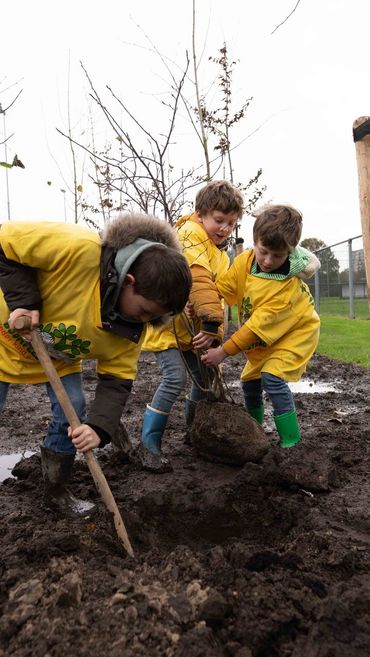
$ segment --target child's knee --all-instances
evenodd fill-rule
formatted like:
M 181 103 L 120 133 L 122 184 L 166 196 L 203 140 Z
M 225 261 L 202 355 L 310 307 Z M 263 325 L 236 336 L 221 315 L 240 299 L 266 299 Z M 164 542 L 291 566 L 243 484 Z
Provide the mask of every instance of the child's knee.
M 268 393 L 280 392 L 290 388 L 289 387 L 286 381 L 280 377 L 274 375 L 267 372 L 262 372 L 261 374 L 262 386 L 264 390 Z
M 168 384 L 172 389 L 172 390 L 176 390 L 179 394 L 183 391 L 186 385 L 187 381 L 187 376 L 186 372 L 184 368 L 176 368 L 166 377 Z

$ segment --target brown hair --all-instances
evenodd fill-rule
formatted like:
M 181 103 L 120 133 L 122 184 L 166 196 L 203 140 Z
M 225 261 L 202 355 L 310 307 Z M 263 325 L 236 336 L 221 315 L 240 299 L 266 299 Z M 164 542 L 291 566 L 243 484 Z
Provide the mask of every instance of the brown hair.
M 287 205 L 268 205 L 253 213 L 256 218 L 253 228 L 253 235 L 254 243 L 260 241 L 266 248 L 278 250 L 286 250 L 290 251 L 297 246 L 301 236 L 302 230 L 302 214 L 299 210 Z
M 176 249 L 159 244 L 154 244 L 139 255 L 133 263 L 128 272 L 135 277 L 134 289 L 136 293 L 164 307 L 168 312 L 176 314 L 182 311 L 188 299 L 192 282 L 190 268 L 184 256 Z
M 226 214 L 237 212 L 237 217 L 241 218 L 243 213 L 244 201 L 242 193 L 237 188 L 227 181 L 221 180 L 219 181 L 212 181 L 199 190 L 196 196 L 195 203 L 195 210 L 202 216 L 206 213 L 212 211 L 217 210 Z

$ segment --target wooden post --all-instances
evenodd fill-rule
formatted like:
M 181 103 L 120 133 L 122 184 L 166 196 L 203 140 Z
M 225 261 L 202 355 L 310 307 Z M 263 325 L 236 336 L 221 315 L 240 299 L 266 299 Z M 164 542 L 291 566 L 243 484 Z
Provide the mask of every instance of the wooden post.
M 363 241 L 365 268 L 367 284 L 369 311 L 370 309 L 370 117 L 360 117 L 353 122 L 353 135 L 356 151 L 359 191 L 361 221 L 362 225 Z

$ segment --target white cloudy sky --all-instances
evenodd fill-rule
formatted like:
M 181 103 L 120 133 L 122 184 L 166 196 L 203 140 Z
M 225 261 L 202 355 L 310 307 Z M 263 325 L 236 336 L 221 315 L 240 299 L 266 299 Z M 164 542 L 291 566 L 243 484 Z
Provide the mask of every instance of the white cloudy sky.
M 356 118 L 370 114 L 368 35 L 370 20 L 369 0 L 302 0 L 289 20 L 272 34 L 273 30 L 294 8 L 297 0 L 197 0 L 197 47 L 199 56 L 203 53 L 200 68 L 201 83 L 209 84 L 207 59 L 226 41 L 231 59 L 238 60 L 234 76 L 235 108 L 247 97 L 254 96 L 239 137 L 251 136 L 235 151 L 236 179 L 248 179 L 262 166 L 266 201 L 289 202 L 302 210 L 304 215 L 304 237 L 318 237 L 330 244 L 361 234 L 355 149 L 352 136 L 352 123 Z M 71 183 L 68 144 L 55 130 L 67 127 L 67 101 L 68 67 L 70 62 L 70 101 L 71 121 L 76 134 L 88 126 L 88 87 L 79 63 L 83 62 L 99 90 L 108 83 L 153 132 L 160 129 L 161 101 L 169 91 L 169 78 L 158 57 L 149 51 L 149 38 L 162 54 L 181 68 L 187 49 L 191 50 L 192 1 L 156 0 L 89 0 L 66 0 L 58 4 L 39 0 L 2 3 L 1 16 L 0 102 L 5 108 L 21 88 L 23 93 L 6 115 L 6 133 L 15 135 L 7 142 L 8 162 L 16 152 L 27 168 L 14 168 L 8 172 L 11 219 L 64 220 L 64 197 L 60 189 Z M 192 162 L 202 161 L 194 139 L 184 128 L 178 135 L 177 166 L 189 160 L 189 142 Z M 7 219 L 6 169 L 0 168 L 0 222 Z M 251 222 L 246 219 L 245 236 L 249 241 Z M 3 116 L 0 116 L 0 143 L 3 136 Z M 79 153 L 79 168 L 83 171 L 83 155 Z M 73 216 L 67 198 L 67 212 L 71 221 Z M 4 145 L 0 145 L 0 160 L 4 160 Z

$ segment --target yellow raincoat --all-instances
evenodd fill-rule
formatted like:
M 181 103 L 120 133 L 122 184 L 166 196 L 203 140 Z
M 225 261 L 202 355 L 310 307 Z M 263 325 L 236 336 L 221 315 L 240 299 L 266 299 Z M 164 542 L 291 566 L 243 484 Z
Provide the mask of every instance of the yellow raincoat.
M 176 224 L 177 234 L 183 246 L 183 253 L 187 260 L 191 269 L 193 281 L 190 300 L 194 305 L 196 317 L 196 331 L 203 330 L 207 331 L 205 327 L 207 322 L 217 322 L 221 326 L 223 322 L 223 304 L 219 293 L 216 288 L 216 284 L 220 277 L 224 275 L 229 265 L 229 260 L 226 252 L 219 249 L 208 236 L 202 225 L 197 218 L 196 212 L 181 218 Z M 174 319 L 175 331 L 172 324 L 160 329 L 148 326 L 146 336 L 142 347 L 143 351 L 157 352 L 179 347 L 184 351 L 192 348 L 191 342 L 192 338 L 186 327 L 187 321 L 181 314 Z M 177 333 L 179 344 L 176 339 Z
M 218 290 L 228 304 L 238 306 L 239 317 L 242 325 L 222 346 L 230 356 L 244 351 L 248 360 L 241 374 L 241 380 L 250 380 L 260 378 L 262 370 L 288 381 L 296 381 L 300 379 L 318 344 L 320 320 L 315 310 L 313 300 L 308 287 L 301 279 L 295 276 L 277 280 L 252 274 L 251 269 L 255 255 L 253 249 L 248 249 L 238 256 L 224 277 L 217 282 Z

